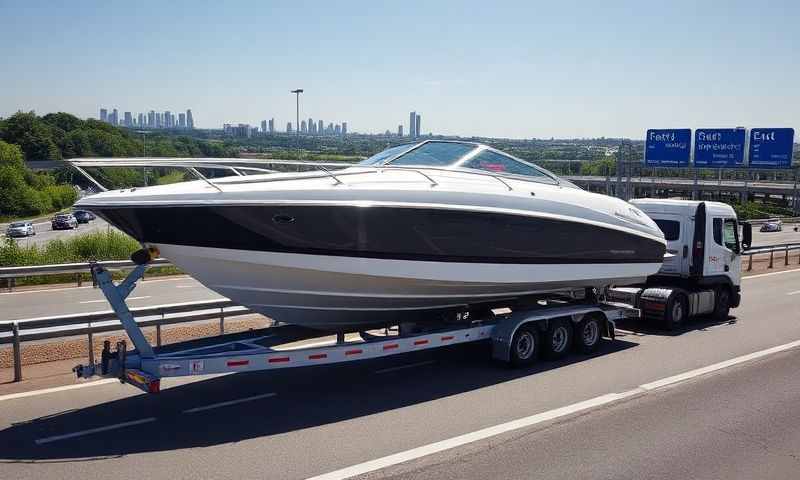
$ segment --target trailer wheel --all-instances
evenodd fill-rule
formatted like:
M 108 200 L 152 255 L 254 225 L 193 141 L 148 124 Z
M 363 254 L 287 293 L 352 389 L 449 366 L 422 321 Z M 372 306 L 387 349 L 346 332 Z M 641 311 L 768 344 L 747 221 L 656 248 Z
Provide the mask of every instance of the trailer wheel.
M 549 360 L 555 360 L 563 357 L 570 351 L 573 339 L 573 330 L 571 321 L 559 320 L 552 320 L 544 335 L 544 351 L 545 357 Z
M 731 303 L 731 295 L 730 290 L 726 287 L 720 287 L 715 292 L 715 306 L 713 314 L 713 318 L 718 321 L 726 321 L 729 315 Z
M 684 294 L 677 294 L 669 299 L 664 317 L 664 322 L 666 330 L 673 330 L 684 322 L 688 315 L 688 302 Z
M 515 333 L 510 346 L 510 364 L 517 367 L 531 365 L 537 359 L 539 350 L 539 333 L 535 328 L 523 325 Z
M 603 337 L 603 319 L 600 315 L 594 314 L 585 315 L 580 322 L 576 324 L 574 329 L 575 333 L 575 349 L 579 352 L 586 354 L 594 352 L 599 346 Z

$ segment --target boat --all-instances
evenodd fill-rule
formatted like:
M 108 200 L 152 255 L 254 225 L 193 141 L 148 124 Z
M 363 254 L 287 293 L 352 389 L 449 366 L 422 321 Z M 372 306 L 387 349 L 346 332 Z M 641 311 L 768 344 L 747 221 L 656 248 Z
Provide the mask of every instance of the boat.
M 235 158 L 234 175 L 213 179 L 198 173 L 196 167 L 228 165 L 221 159 L 134 159 L 98 161 L 90 158 L 72 162 L 78 169 L 100 165 L 134 166 L 161 165 L 185 166 L 199 175 L 198 180 L 167 185 L 106 191 L 82 198 L 75 207 L 93 212 L 176 265 L 210 289 L 275 320 L 330 331 L 349 331 L 411 319 L 421 321 L 438 315 L 518 301 L 551 292 L 639 283 L 659 270 L 665 253 L 665 239 L 657 225 L 636 207 L 622 200 L 585 191 L 532 163 L 485 145 L 471 142 L 430 140 L 392 147 L 357 164 L 337 168 L 316 163 L 310 171 L 286 172 L 254 168 Z

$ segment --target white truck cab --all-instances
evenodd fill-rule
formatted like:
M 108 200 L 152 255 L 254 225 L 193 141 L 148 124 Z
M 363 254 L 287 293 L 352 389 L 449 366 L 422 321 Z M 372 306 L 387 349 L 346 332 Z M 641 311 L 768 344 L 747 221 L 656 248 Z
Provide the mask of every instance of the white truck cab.
M 661 270 L 638 289 L 618 289 L 630 294 L 626 300 L 631 301 L 641 309 L 644 316 L 661 318 L 671 328 L 691 316 L 711 314 L 718 320 L 726 320 L 730 308 L 738 307 L 741 297 L 741 251 L 750 245 L 752 233 L 749 223 L 742 226 L 743 240 L 739 238 L 739 224 L 735 211 L 728 205 L 720 202 L 654 199 L 635 199 L 630 202 L 653 219 L 663 232 L 667 241 L 667 253 Z

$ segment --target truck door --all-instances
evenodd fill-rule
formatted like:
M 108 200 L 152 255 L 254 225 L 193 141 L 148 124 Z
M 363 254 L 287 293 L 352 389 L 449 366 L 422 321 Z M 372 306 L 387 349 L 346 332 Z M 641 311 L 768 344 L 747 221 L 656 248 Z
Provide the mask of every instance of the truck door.
M 735 218 L 714 216 L 710 225 L 712 230 L 711 235 L 712 239 L 707 242 L 706 255 L 706 264 L 705 275 L 721 275 L 731 277 L 731 279 L 736 285 L 741 271 L 741 262 L 739 252 L 738 226 Z

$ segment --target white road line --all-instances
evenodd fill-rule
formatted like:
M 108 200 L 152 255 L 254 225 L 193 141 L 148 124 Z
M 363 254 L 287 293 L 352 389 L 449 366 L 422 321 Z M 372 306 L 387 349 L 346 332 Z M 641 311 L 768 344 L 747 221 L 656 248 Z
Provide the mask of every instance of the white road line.
M 99 299 L 101 300 L 80 301 L 79 304 L 83 304 L 100 303 L 107 302 L 107 300 L 105 299 Z M 127 298 L 127 301 L 138 300 L 152 298 L 152 296 L 140 296 L 138 297 L 131 297 Z
M 272 397 L 276 396 L 276 393 L 269 393 L 265 394 L 242 398 L 240 399 L 223 402 L 202 406 L 189 409 L 183 411 L 184 414 L 193 413 L 204 411 L 216 408 L 228 406 L 260 399 Z
M 27 290 L 11 292 L 0 292 L 0 296 L 7 295 L 17 295 L 39 293 L 45 293 L 72 290 L 94 288 L 91 286 L 82 286 L 80 287 L 77 286 L 73 287 L 47 288 L 32 290 Z M 176 277 L 153 279 L 149 279 L 143 280 L 141 284 L 150 284 L 159 282 L 180 281 L 187 281 L 187 275 L 181 275 Z
M 800 290 L 796 291 L 788 292 L 787 295 L 793 295 L 800 294 Z
M 29 397 L 58 392 L 78 389 L 98 386 L 110 383 L 119 383 L 119 379 L 104 379 L 95 381 L 87 382 L 71 385 L 50 388 L 32 391 L 9 394 L 0 397 L 0 402 L 10 400 Z
M 181 289 L 190 288 L 195 288 L 199 286 L 197 285 L 178 285 L 175 287 Z
M 796 273 L 800 272 L 800 269 L 792 269 L 790 270 L 786 270 L 761 274 L 747 276 L 743 276 L 741 280 L 746 280 L 750 279 L 770 276 L 791 273 Z
M 60 435 L 36 439 L 35 444 L 40 445 L 45 444 L 61 440 L 98 433 L 121 428 L 138 425 L 155 421 L 156 417 L 150 417 L 148 418 L 100 427 L 76 432 Z
M 436 363 L 433 359 L 429 361 L 420 362 L 404 365 L 393 367 L 377 370 L 373 373 L 378 374 L 386 373 L 413 368 L 428 365 Z
M 485 439 L 583 411 L 595 408 L 630 397 L 648 392 L 750 361 L 794 348 L 800 347 L 800 340 L 788 343 L 721 362 L 641 385 L 637 388 L 621 393 L 611 393 L 570 405 L 522 418 L 444 440 L 383 457 L 310 478 L 306 480 L 341 480 L 364 474 Z

